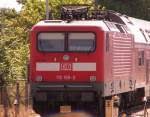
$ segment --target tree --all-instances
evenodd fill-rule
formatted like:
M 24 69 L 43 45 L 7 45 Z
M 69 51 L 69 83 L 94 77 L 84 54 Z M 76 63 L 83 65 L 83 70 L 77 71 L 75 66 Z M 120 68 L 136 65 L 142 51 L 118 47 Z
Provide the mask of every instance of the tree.
M 41 0 L 23 0 L 23 6 L 20 12 L 17 12 L 13 9 L 1 9 L 1 15 L 0 13 L 1 19 L 1 25 L 0 48 L 0 73 L 4 73 L 5 80 L 10 81 L 14 81 L 17 79 L 27 78 L 26 77 L 27 62 L 29 58 L 29 33 L 31 29 L 32 26 L 38 22 L 43 19 L 45 19 L 45 2 Z M 92 4 L 91 0 L 51 0 L 49 4 L 51 11 L 55 13 L 54 14 L 55 19 L 57 19 L 59 15 L 59 11 L 62 4 L 86 4 L 84 3 Z
M 110 9 L 124 14 L 137 18 L 148 20 L 150 20 L 150 9 L 149 11 L 150 5 L 150 0 L 101 0 L 100 4 L 104 5 L 104 7 L 105 5 L 107 9 Z
M 0 72 L 4 74 L 3 75 L 8 81 L 10 77 L 9 77 L 12 73 L 11 67 L 10 67 L 14 61 L 15 60 L 11 58 L 11 54 L 14 54 L 10 52 L 16 48 L 15 41 L 16 43 L 16 37 L 14 27 L 12 27 L 12 22 L 14 19 L 14 18 L 18 17 L 17 12 L 13 9 L 1 9 L 1 25 L 2 25 L 1 29 L 1 33 L 0 42 L 1 42 L 0 47 L 0 53 L 1 51 L 0 58 Z M 17 74 L 17 71 L 16 72 Z
M 27 62 L 29 58 L 29 33 L 32 26 L 38 22 L 43 19 L 45 19 L 45 1 L 39 0 L 23 0 L 23 6 L 20 12 L 17 12 L 13 9 L 1 9 L 0 12 L 1 20 L 0 29 L 1 27 L 0 38 L 0 73 L 4 73 L 4 76 L 6 80 L 13 81 L 19 78 L 25 78 L 26 76 Z M 129 1 L 131 0 L 102 0 L 97 2 L 103 4 L 100 6 L 106 6 L 107 9 L 111 9 L 119 12 L 127 14 L 131 16 L 150 20 L 150 1 L 148 0 L 142 0 L 144 1 L 139 0 L 133 1 L 135 0 Z M 94 4 L 94 0 L 50 0 L 49 3 L 49 7 L 52 13 L 54 13 L 54 18 L 58 20 L 60 12 L 61 5 L 66 4 L 87 4 L 92 5 Z

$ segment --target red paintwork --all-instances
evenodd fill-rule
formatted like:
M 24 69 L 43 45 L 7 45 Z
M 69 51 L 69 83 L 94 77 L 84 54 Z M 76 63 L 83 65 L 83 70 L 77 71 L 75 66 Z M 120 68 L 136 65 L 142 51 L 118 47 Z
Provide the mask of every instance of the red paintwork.
M 79 26 L 75 26 L 67 27 L 63 26 L 51 27 L 38 26 L 34 26 L 32 29 L 31 34 L 31 45 L 30 49 L 31 51 L 30 56 L 31 54 L 30 61 L 30 79 L 31 81 L 35 81 L 35 77 L 38 76 L 43 76 L 44 80 L 42 81 L 47 82 L 90 82 L 90 78 L 88 77 L 95 75 L 97 78 L 97 82 L 102 82 L 104 78 L 104 33 L 99 27 L 95 27 L 89 26 L 90 27 Z M 49 53 L 45 52 L 45 53 L 37 51 L 37 41 L 36 36 L 39 32 L 43 32 L 41 31 L 68 31 L 66 32 L 73 31 L 74 31 L 80 32 L 91 31 L 96 33 L 97 40 L 96 38 L 96 48 L 95 52 L 91 53 L 84 53 L 80 52 L 80 53 L 75 52 L 63 53 Z M 35 68 L 36 66 L 36 62 L 54 62 L 54 57 L 58 58 L 56 62 L 65 63 L 66 61 L 63 60 L 63 55 L 67 55 L 66 54 L 70 56 L 70 60 L 66 63 L 71 63 L 75 62 L 75 57 L 76 57 L 80 60 L 77 62 L 96 62 L 97 64 L 97 71 L 92 72 L 72 71 L 68 71 L 42 72 L 37 72 Z M 76 79 L 72 79 L 66 80 L 65 79 L 61 80 L 56 79 L 56 75 L 69 76 L 67 75 L 76 77 Z
M 90 83 L 90 76 L 96 76 L 96 80 L 94 83 L 100 84 L 105 87 L 102 90 L 100 86 L 97 87 L 103 92 L 103 96 L 108 96 L 121 93 L 130 91 L 134 89 L 144 87 L 150 83 L 150 48 L 148 44 L 135 43 L 134 39 L 134 35 L 127 33 L 122 33 L 115 31 L 104 31 L 104 27 L 93 25 L 88 26 L 79 24 L 74 26 L 69 24 L 63 25 L 58 25 L 36 25 L 32 28 L 31 32 L 30 61 L 30 76 L 29 78 L 32 83 L 37 82 L 35 78 L 38 76 L 42 76 L 43 78 L 42 82 L 51 83 L 67 83 L 65 82 L 74 83 Z M 58 32 L 87 32 L 94 32 L 96 35 L 96 49 L 93 53 L 77 52 L 67 52 L 63 53 L 51 52 L 42 52 L 38 51 L 37 46 L 37 34 L 40 32 L 53 32 L 51 31 Z M 76 63 L 75 58 L 79 58 L 78 59 L 77 63 L 96 63 L 96 71 L 74 71 L 70 70 L 64 71 L 65 70 L 53 71 L 36 71 L 36 62 L 59 63 L 70 63 L 68 64 Z M 139 57 L 138 52 L 144 49 L 144 58 L 145 62 L 143 66 L 138 66 L 138 61 Z M 63 60 L 63 55 L 69 55 L 70 59 L 67 61 Z M 109 51 L 106 51 L 107 41 L 108 38 L 109 42 Z M 54 60 L 56 57 L 56 61 Z M 135 88 L 134 86 L 135 83 Z

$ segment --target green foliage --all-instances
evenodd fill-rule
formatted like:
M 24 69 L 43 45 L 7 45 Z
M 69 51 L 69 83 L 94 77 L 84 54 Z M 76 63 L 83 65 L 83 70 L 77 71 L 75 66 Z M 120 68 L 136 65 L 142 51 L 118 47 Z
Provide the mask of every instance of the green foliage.
M 142 19 L 149 20 L 150 20 L 150 0 L 101 0 L 100 4 L 104 5 L 104 7 L 105 5 L 107 9 L 109 9 L 120 12 L 121 13 L 123 13 L 130 16 Z
M 29 29 L 35 24 L 39 21 L 43 19 L 44 19 L 45 15 L 45 6 L 44 2 L 43 2 L 39 0 L 27 0 L 25 4 L 24 4 L 22 9 L 20 13 L 20 19 L 21 17 L 20 23 L 28 29 Z
M 14 81 L 17 79 L 21 79 L 26 78 L 27 64 L 28 59 L 29 61 L 29 32 L 32 26 L 38 22 L 43 19 L 45 19 L 45 1 L 39 0 L 23 0 L 23 6 L 21 11 L 17 12 L 13 9 L 0 9 L 0 16 L 1 22 L 0 26 L 1 30 L 0 35 L 0 74 L 3 73 L 5 80 L 10 81 Z M 54 14 L 55 18 L 57 19 L 59 15 L 59 11 L 62 4 L 92 4 L 91 0 L 51 0 L 49 4 L 51 9 Z
M 23 78 L 25 74 L 25 73 L 22 72 L 24 71 L 26 62 L 28 55 L 27 56 L 28 51 L 27 47 L 28 45 L 26 37 L 28 37 L 23 33 L 25 32 L 24 27 L 21 27 L 20 23 L 19 25 L 20 18 L 20 14 L 19 14 L 13 9 L 1 9 L 1 22 L 2 28 L 1 26 L 0 48 L 0 53 L 1 51 L 0 58 L 0 73 L 3 73 L 3 75 L 5 78 L 5 80 L 12 81 L 19 78 Z
M 29 32 L 32 26 L 42 19 L 45 19 L 45 0 L 44 1 L 40 0 L 23 0 L 23 6 L 21 11 L 17 12 L 13 9 L 0 9 L 0 20 L 1 18 L 0 31 L 1 29 L 0 36 L 0 74 L 2 73 L 6 80 L 10 81 L 14 81 L 16 79 L 25 78 L 26 76 L 27 62 L 29 58 Z M 108 9 L 114 10 L 131 16 L 150 20 L 150 0 L 101 0 L 97 0 L 96 3 L 100 3 L 101 4 L 97 7 L 101 9 L 105 9 L 104 5 Z M 49 0 L 49 7 L 51 12 L 55 14 L 52 16 L 56 19 L 58 19 L 60 12 L 61 5 L 68 4 L 84 4 L 93 5 L 94 4 L 94 0 Z

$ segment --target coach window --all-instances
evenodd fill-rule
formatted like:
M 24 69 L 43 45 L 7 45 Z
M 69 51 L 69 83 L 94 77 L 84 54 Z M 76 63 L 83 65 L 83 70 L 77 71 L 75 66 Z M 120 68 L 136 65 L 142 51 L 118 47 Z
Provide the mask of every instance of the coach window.
M 91 52 L 95 50 L 95 39 L 96 37 L 94 33 L 90 32 L 86 32 L 84 33 L 68 33 L 68 51 L 73 51 L 77 52 L 75 51 L 79 52 L 77 51 L 84 52 Z
M 59 52 L 64 51 L 64 45 L 65 35 L 64 33 L 60 33 L 54 32 L 55 33 L 47 32 L 48 33 L 42 32 L 44 33 L 39 33 L 38 36 L 38 48 L 40 51 L 53 52 Z
M 138 64 L 139 66 L 143 66 L 144 64 L 144 51 L 139 51 L 138 54 Z

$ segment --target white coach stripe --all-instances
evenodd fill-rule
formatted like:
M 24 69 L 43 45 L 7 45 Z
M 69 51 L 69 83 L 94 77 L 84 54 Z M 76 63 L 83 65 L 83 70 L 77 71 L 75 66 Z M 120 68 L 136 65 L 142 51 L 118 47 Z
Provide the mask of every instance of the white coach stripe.
M 96 63 L 73 63 L 72 67 L 72 71 L 96 71 Z
M 36 63 L 36 71 L 59 71 L 60 69 L 60 63 L 50 63 L 42 62 L 44 63 L 40 62 L 38 63 Z

